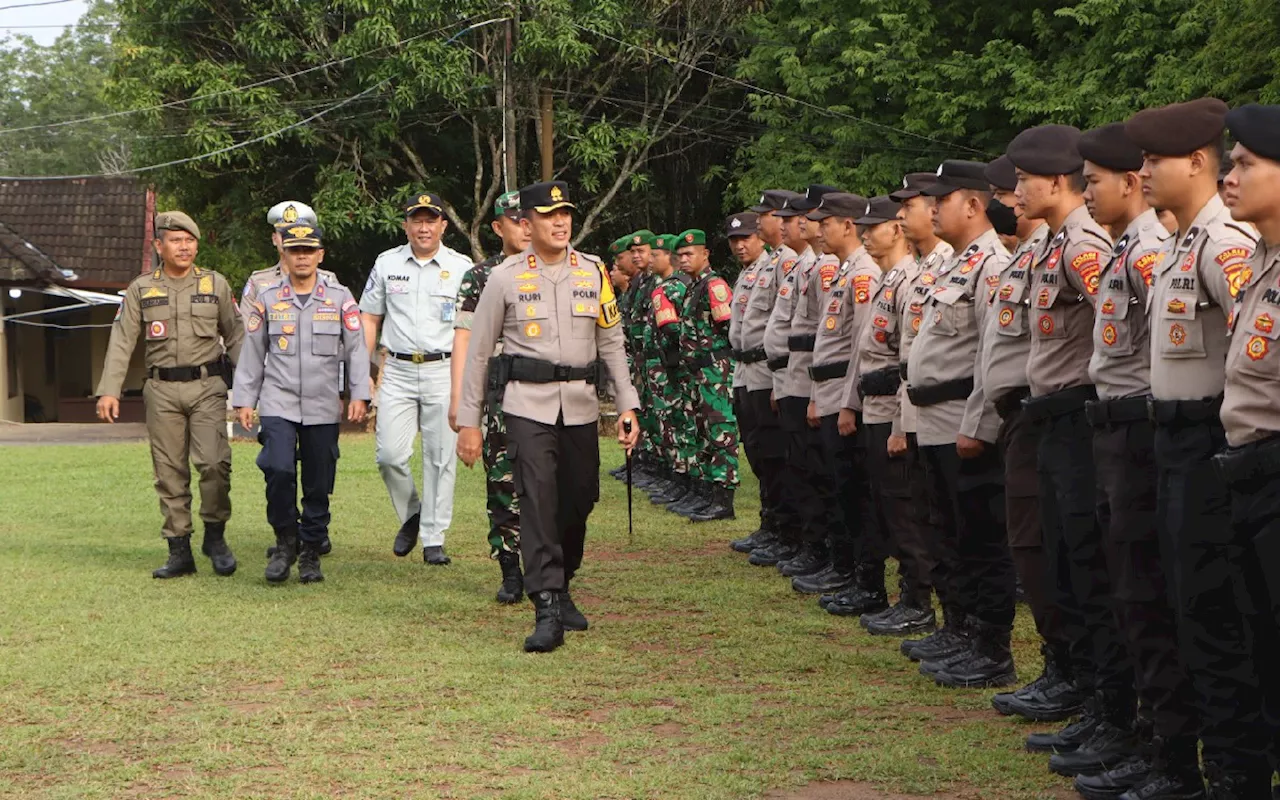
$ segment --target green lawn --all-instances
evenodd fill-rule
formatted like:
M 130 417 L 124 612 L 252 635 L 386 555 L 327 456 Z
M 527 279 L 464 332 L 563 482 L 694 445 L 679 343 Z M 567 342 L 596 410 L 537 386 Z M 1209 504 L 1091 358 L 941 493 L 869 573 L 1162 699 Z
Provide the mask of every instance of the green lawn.
M 624 486 L 605 476 L 575 596 L 593 625 L 553 655 L 526 655 L 518 648 L 532 621 L 532 607 L 495 605 L 498 568 L 485 557 L 482 475 L 460 468 L 450 568 L 426 568 L 417 556 L 398 561 L 390 551 L 396 522 L 373 461 L 371 437 L 345 438 L 334 505 L 333 554 L 325 559 L 324 584 L 269 586 L 262 576 L 269 535 L 254 444 L 234 445 L 234 516 L 227 533 L 241 563 L 234 578 L 218 578 L 201 555 L 198 576 L 161 583 L 149 575 L 165 558 L 146 444 L 0 448 L 0 588 L 0 796 L 29 798 L 264 797 L 742 798 L 843 778 L 893 793 L 982 798 L 1074 797 L 1040 758 L 1020 750 L 1029 727 L 999 718 L 989 710 L 989 692 L 943 690 L 924 680 L 897 652 L 897 641 L 870 637 L 852 620 L 830 617 L 771 570 L 751 567 L 724 542 L 755 526 L 754 481 L 740 495 L 738 522 L 695 526 L 653 508 L 638 492 L 635 541 L 627 541 Z M 1024 679 L 1039 671 L 1025 608 L 1017 631 Z M 604 443 L 604 465 L 618 464 L 616 445 Z

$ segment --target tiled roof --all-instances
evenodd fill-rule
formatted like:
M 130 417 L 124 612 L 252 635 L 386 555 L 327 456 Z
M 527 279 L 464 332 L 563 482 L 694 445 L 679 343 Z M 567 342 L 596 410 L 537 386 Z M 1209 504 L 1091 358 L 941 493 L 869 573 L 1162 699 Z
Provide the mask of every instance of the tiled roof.
M 0 222 L 15 236 L 28 243 L 56 266 L 74 272 L 77 279 L 65 282 L 70 286 L 93 287 L 123 287 L 144 269 L 150 246 L 148 186 L 131 177 L 103 178 L 68 181 L 0 181 Z M 0 241 L 0 281 L 29 281 L 34 279 L 30 261 L 14 254 L 11 242 Z

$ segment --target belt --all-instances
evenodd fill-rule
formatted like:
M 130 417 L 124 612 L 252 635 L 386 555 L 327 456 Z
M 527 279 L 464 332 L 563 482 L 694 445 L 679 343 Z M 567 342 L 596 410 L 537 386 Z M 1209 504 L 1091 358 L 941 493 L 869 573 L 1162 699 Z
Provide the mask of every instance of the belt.
M 901 384 L 898 365 L 894 365 L 863 374 L 859 377 L 858 386 L 859 394 L 864 397 L 891 396 L 897 393 Z
M 1086 415 L 1091 427 L 1104 428 L 1137 422 L 1149 421 L 1148 403 L 1149 397 L 1145 395 L 1119 399 L 1090 401 L 1086 403 Z
M 205 377 L 226 376 L 222 361 L 213 361 L 202 365 L 196 366 L 164 367 L 152 367 L 148 373 L 150 378 L 168 382 L 189 382 L 199 380 Z
M 598 382 L 599 369 L 596 362 L 584 367 L 573 367 L 527 357 L 512 356 L 510 380 L 535 383 L 546 383 L 580 381 L 585 381 L 590 385 Z
M 1220 396 L 1198 400 L 1182 400 L 1162 401 L 1147 397 L 1148 419 L 1158 427 L 1175 427 L 1201 424 L 1218 419 L 1223 398 Z
M 734 350 L 732 354 L 734 359 L 742 363 L 747 364 L 757 363 L 762 361 L 766 361 L 768 357 L 764 347 L 747 350 Z
M 1005 393 L 995 400 L 993 404 L 998 414 L 1002 420 L 1007 420 L 1023 408 L 1023 400 L 1031 395 L 1029 387 L 1017 387 Z
M 400 353 L 388 351 L 388 355 L 398 360 L 411 362 L 417 364 L 435 362 L 445 360 L 451 358 L 451 352 L 419 353 Z
M 726 348 L 722 348 L 714 350 L 709 353 L 703 352 L 694 355 L 688 362 L 691 369 L 698 369 L 708 367 L 720 361 L 726 360 L 732 355 L 732 351 Z
M 902 361 L 899 365 L 899 373 L 901 381 L 907 381 L 908 377 L 908 363 Z
M 774 372 L 784 370 L 789 364 L 789 354 L 774 358 L 768 359 L 767 364 L 769 369 Z
M 823 381 L 845 377 L 847 374 L 849 364 L 848 360 L 841 362 L 834 362 L 822 365 L 817 365 L 809 367 L 809 374 L 811 379 L 815 381 Z
M 1097 399 L 1096 388 L 1092 385 L 1072 387 L 1046 395 L 1035 397 L 1029 397 L 1023 400 L 1025 419 L 1032 421 L 1060 417 L 1083 410 L 1088 402 Z
M 788 349 L 792 352 L 813 352 L 816 345 L 816 335 L 793 335 L 788 337 Z
M 974 389 L 974 381 L 973 377 L 968 377 L 920 387 L 908 386 L 908 396 L 912 404 L 918 407 L 927 407 L 954 400 L 967 399 Z
M 1272 437 L 1234 448 L 1229 447 L 1211 458 L 1215 468 L 1220 477 L 1230 485 L 1261 479 L 1271 479 L 1280 474 L 1280 437 Z

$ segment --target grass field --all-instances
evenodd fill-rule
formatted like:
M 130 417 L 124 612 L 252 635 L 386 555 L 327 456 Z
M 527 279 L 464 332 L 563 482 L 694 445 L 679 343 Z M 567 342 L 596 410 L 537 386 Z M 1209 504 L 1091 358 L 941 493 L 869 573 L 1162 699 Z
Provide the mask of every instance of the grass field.
M 531 627 L 532 606 L 501 607 L 493 602 L 498 570 L 485 556 L 482 475 L 460 469 L 449 568 L 426 568 L 419 557 L 396 560 L 389 545 L 397 525 L 373 461 L 371 438 L 345 438 L 334 504 L 333 554 L 324 560 L 324 584 L 268 586 L 262 576 L 269 535 L 254 444 L 234 445 L 234 513 L 228 535 L 241 564 L 234 578 L 218 578 L 201 555 L 198 576 L 165 582 L 149 577 L 165 557 L 146 444 L 0 448 L 0 797 L 47 798 L 185 797 L 522 798 L 872 798 L 912 794 L 974 798 L 1073 797 L 1066 783 L 1049 775 L 1043 758 L 1023 753 L 1021 739 L 1033 728 L 996 717 L 986 692 L 937 689 L 897 654 L 897 641 L 869 637 L 853 620 L 830 617 L 771 570 L 752 567 L 724 543 L 755 525 L 754 482 L 740 493 L 739 522 L 695 526 L 654 509 L 638 492 L 635 541 L 628 542 L 624 488 L 605 476 L 575 596 L 593 625 L 551 656 L 526 656 L 518 646 Z M 1027 613 L 1021 608 L 1017 637 L 1023 678 L 1039 671 Z M 605 467 L 618 463 L 616 445 L 604 443 Z

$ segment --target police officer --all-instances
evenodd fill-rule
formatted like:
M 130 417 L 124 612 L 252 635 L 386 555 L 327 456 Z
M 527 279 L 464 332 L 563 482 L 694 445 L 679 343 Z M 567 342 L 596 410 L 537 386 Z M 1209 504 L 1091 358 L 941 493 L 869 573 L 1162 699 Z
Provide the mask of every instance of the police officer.
M 192 530 L 189 461 L 200 474 L 201 517 L 204 522 L 203 553 L 210 557 L 217 575 L 232 575 L 237 563 L 225 540 L 225 527 L 231 513 L 229 490 L 231 455 L 226 426 L 226 401 L 230 371 L 228 363 L 237 361 L 244 333 L 233 293 L 223 276 L 194 265 L 200 234 L 196 223 L 182 211 L 170 211 L 156 215 L 154 248 L 161 261 L 160 268 L 134 279 L 126 290 L 110 336 L 103 371 L 97 390 L 97 416 L 112 424 L 119 416 L 119 398 L 130 360 L 140 337 L 145 340 L 144 362 L 148 378 L 143 387 L 156 490 L 164 519 L 162 530 L 170 551 L 166 564 L 152 573 L 157 578 L 171 578 L 196 572 L 190 545 Z
M 240 303 L 240 310 L 243 317 L 247 319 L 252 309 L 252 304 L 263 290 L 277 282 L 283 275 L 282 230 L 300 222 L 318 228 L 318 219 L 314 210 L 304 203 L 289 200 L 279 203 L 271 207 L 267 213 L 268 224 L 272 226 L 272 243 L 277 252 L 278 258 L 276 264 L 271 267 L 253 272 L 246 281 Z M 334 280 L 335 276 L 327 270 L 319 270 L 322 279 Z
M 379 342 L 388 350 L 380 385 L 376 431 L 376 461 L 401 524 L 392 551 L 401 558 L 413 550 L 415 533 L 423 548 L 424 562 L 435 566 L 451 563 L 444 550 L 445 534 L 452 518 L 456 464 L 453 454 L 456 436 L 449 424 L 448 411 L 451 384 L 448 361 L 452 352 L 458 292 L 463 275 L 474 265 L 469 259 L 441 243 L 447 224 L 442 199 L 426 191 L 413 197 L 405 206 L 403 227 L 408 242 L 378 255 L 360 301 L 364 333 L 371 360 Z M 415 488 L 410 462 L 415 437 L 420 432 L 424 475 L 421 496 Z
M 585 630 L 589 622 L 573 604 L 569 586 L 582 561 L 587 519 L 599 496 L 598 401 L 595 384 L 607 374 L 619 413 L 618 440 L 626 449 L 634 448 L 639 432 L 635 411 L 639 402 L 628 376 L 619 313 L 605 267 L 597 258 L 579 252 L 571 246 L 572 216 L 567 184 L 558 181 L 531 185 L 520 189 L 521 223 L 530 233 L 530 247 L 493 270 L 475 313 L 459 411 L 458 455 L 468 467 L 480 458 L 482 447 L 480 420 L 489 361 L 500 336 L 505 350 L 499 360 L 509 447 L 521 509 L 521 542 L 526 588 L 536 608 L 535 631 L 524 642 L 525 651 L 548 652 L 562 645 L 564 629 Z
M 269 582 L 285 582 L 296 557 L 301 583 L 323 581 L 319 560 L 321 544 L 329 538 L 329 496 L 334 488 L 342 407 L 340 366 L 344 364 L 351 394 L 346 419 L 357 424 L 364 419 L 370 394 L 369 365 L 357 303 L 345 286 L 317 274 L 324 257 L 321 230 L 301 221 L 280 229 L 284 275 L 253 300 L 245 324 L 245 360 L 235 379 L 233 399 L 241 426 L 247 429 L 252 425 L 254 407 L 259 410 L 261 450 L 256 461 L 266 480 L 267 518 L 277 537 L 265 574 Z M 301 465 L 302 509 L 299 515 L 297 493 L 299 461 Z
M 496 596 L 498 603 L 515 604 L 523 598 L 523 579 L 520 567 L 519 532 L 519 508 L 515 492 L 512 468 L 506 446 L 506 433 L 501 404 L 491 390 L 486 396 L 483 421 L 485 436 L 482 456 L 486 475 L 486 509 L 489 521 L 488 541 L 491 558 L 498 561 L 502 575 L 502 583 Z M 470 335 L 470 328 L 479 300 L 490 274 L 502 261 L 523 251 L 528 245 L 528 234 L 520 223 L 518 192 L 506 192 L 495 200 L 492 228 L 502 243 L 502 252 L 490 257 L 464 273 L 459 289 L 451 368 L 452 387 L 449 416 L 451 428 L 457 430 L 456 416 Z
M 1233 539 L 1229 491 L 1210 461 L 1226 440 L 1219 416 L 1229 339 L 1228 319 L 1238 294 L 1250 281 L 1255 238 L 1251 230 L 1233 219 L 1216 191 L 1227 105 L 1218 99 L 1204 98 L 1138 112 L 1125 123 L 1125 134 L 1144 152 L 1143 187 L 1152 205 L 1172 211 L 1179 228 L 1155 269 L 1148 303 L 1151 343 L 1151 416 L 1156 426 L 1157 520 L 1161 541 L 1171 544 L 1173 557 L 1167 568 L 1178 604 L 1179 647 L 1196 693 L 1205 774 L 1213 797 L 1255 797 L 1265 793 L 1271 771 L 1266 752 L 1270 743 L 1261 719 L 1262 698 L 1249 625 L 1237 601 L 1250 573 L 1250 555 Z M 1250 326 L 1238 321 L 1235 346 L 1248 345 Z M 1130 793 L 1140 797 L 1145 785 Z

